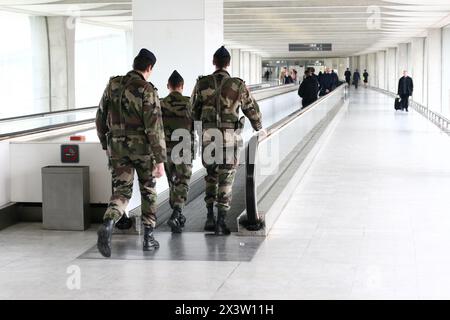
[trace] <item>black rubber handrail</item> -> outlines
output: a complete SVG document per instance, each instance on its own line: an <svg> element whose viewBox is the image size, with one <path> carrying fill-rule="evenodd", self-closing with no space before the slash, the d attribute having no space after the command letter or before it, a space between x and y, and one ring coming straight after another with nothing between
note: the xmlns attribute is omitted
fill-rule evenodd
<svg viewBox="0 0 450 320"><path fill-rule="evenodd" d="M92 124L95 120L95 118L91 118L93 119L88 119L63 123L59 124L50 125L37 128L30 129L11 133L4 134L0 134L0 141L15 138L22 136L50 131L60 129L69 128L78 125L88 124Z"/></svg>
<svg viewBox="0 0 450 320"><path fill-rule="evenodd" d="M29 119L51 115L56 115L66 113L71 113L76 112L89 110L99 108L96 106L92 106L94 107L88 107L73 109L67 110L63 110L48 112L32 114L19 116L15 117L5 118L0 119L0 123L3 122L14 121L16 120Z"/></svg>
<svg viewBox="0 0 450 320"><path fill-rule="evenodd" d="M322 97L306 108L295 112L267 128L267 135L262 136L257 132L252 136L247 145L245 157L246 157L246 175L245 173L246 181L246 208L247 220L243 222L246 229L252 231L256 231L262 229L264 226L264 222L261 217L258 210L257 199L256 170L256 156L260 143L270 138L270 136L299 117L316 107L340 90L344 90L348 86L346 85L338 87L327 95Z"/></svg>

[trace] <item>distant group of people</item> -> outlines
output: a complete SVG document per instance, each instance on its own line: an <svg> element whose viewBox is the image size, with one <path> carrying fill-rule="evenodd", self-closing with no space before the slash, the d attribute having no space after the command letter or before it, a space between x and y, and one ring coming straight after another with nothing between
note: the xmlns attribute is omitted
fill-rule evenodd
<svg viewBox="0 0 450 320"><path fill-rule="evenodd" d="M350 87L353 84L355 87L355 89L358 89L359 83L361 79L361 76L359 71L357 68L353 74L353 82L352 79L352 74L349 68L347 68L344 74L345 78L345 80ZM368 84L368 79L369 75L366 69L365 69L363 73L363 77L364 87L367 88Z"/></svg>
<svg viewBox="0 0 450 320"><path fill-rule="evenodd" d="M330 68L326 68L324 73L320 72L316 76L314 67L307 67L304 74L303 80L298 90L298 94L302 99L302 108L305 108L317 100L319 96L325 96L336 88L339 84L339 78L336 72Z"/></svg>
<svg viewBox="0 0 450 320"><path fill-rule="evenodd" d="M288 68L286 67L285 67L281 69L279 80L281 84L287 84L298 83L298 71L295 69L289 72Z"/></svg>

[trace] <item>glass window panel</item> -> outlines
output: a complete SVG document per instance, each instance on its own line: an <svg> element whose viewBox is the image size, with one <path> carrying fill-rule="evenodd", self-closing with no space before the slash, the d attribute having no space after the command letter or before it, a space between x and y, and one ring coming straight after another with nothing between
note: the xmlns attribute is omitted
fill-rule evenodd
<svg viewBox="0 0 450 320"><path fill-rule="evenodd" d="M120 29L110 28L84 23L77 23L76 30L75 59L75 82L76 108L88 107L97 105L108 81L111 76L122 75L126 73L130 67L130 63L127 59L127 49L126 32Z"/></svg>
<svg viewBox="0 0 450 320"><path fill-rule="evenodd" d="M0 111L0 118L5 118L29 114L34 112L33 79L32 73L33 69L33 58L30 23L29 16L23 14L19 14L0 11L0 49L0 94L1 98Z"/></svg>

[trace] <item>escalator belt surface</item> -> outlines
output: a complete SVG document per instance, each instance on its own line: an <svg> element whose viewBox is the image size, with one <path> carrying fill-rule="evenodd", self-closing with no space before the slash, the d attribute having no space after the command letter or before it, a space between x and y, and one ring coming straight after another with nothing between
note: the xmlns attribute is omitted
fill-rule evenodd
<svg viewBox="0 0 450 320"><path fill-rule="evenodd" d="M226 222L232 232L238 232L237 218L245 209L245 165L241 164L238 168L233 186L232 204L230 210L227 215ZM188 203L183 210L183 214L187 218L184 230L186 232L203 232L203 229L207 213L206 206L204 201L205 193L202 194ZM157 231L164 231L171 232L170 227L164 222L157 227ZM165 216L169 212L162 214ZM214 212L218 212L216 208Z"/></svg>

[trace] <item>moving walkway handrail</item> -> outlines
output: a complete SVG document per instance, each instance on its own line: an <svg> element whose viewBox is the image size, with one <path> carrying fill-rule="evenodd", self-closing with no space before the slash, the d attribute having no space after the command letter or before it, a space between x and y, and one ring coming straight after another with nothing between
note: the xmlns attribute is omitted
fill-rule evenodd
<svg viewBox="0 0 450 320"><path fill-rule="evenodd" d="M276 132L282 129L290 123L318 106L331 97L344 90L344 95L346 98L348 87L346 84L338 87L327 95L322 97L306 108L295 112L278 122L267 128L267 134L263 135L257 132L251 137L246 148L246 189L246 213L247 215L246 228L253 231L260 230L264 224L258 211L256 175L257 170L256 159L257 151L258 153L259 144L268 139Z"/></svg>
<svg viewBox="0 0 450 320"><path fill-rule="evenodd" d="M14 138L22 136L50 131L58 129L62 129L71 127L81 125L92 123L95 121L95 115L94 117L86 119L67 122L57 124L47 125L39 127L30 128L23 130L5 133L0 133L0 141ZM19 120L25 120L44 117L47 116L59 115L63 115L67 113L74 113L94 110L99 107L95 106L93 107L88 107L75 109L65 110L35 114L2 119L0 119L0 124L2 123ZM281 85L270 87L257 89L251 91L254 93L269 91L275 91L281 88L286 86ZM284 94L284 92L279 94Z"/></svg>
<svg viewBox="0 0 450 320"><path fill-rule="evenodd" d="M32 114L25 115L7 118L0 119L0 123L2 122L6 122L25 119L29 119L54 115L57 115L67 113L71 113L90 110L94 110L94 109L98 108L98 106L94 106L92 107L77 108L75 109L63 110L48 112Z"/></svg>

